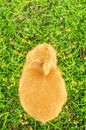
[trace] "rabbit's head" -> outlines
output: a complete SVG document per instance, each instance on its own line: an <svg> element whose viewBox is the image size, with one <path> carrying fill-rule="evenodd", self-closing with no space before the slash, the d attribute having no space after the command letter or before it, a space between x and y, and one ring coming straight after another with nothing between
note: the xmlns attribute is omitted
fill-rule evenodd
<svg viewBox="0 0 86 130"><path fill-rule="evenodd" d="M56 67L56 53L54 49L51 45L47 44L42 44L38 46L33 49L31 53L31 60L30 67L33 68L38 69L43 68L44 74L44 75L48 75L50 71L50 69L55 69Z"/></svg>

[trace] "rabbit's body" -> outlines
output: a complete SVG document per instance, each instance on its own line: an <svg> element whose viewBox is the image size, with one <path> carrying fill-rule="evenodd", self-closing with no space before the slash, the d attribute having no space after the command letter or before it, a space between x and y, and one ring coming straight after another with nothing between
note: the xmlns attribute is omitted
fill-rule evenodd
<svg viewBox="0 0 86 130"><path fill-rule="evenodd" d="M57 67L56 66L56 55L54 51L54 62L52 61L53 59L53 55L51 60L50 58L49 60L44 58L44 59L42 58L43 61L42 62L40 57L40 60L38 55L38 59L31 57L31 52L32 54L33 52L32 57L34 53L33 49L30 53L28 53L21 77L19 87L19 91L20 101L23 107L26 112L37 120L44 122L46 122L56 117L60 112L63 105L67 99L67 97L64 80L63 79L61 75L60 69ZM46 44L41 44L50 48L50 47L54 50L50 45ZM50 64L49 65L47 64L46 63L46 62ZM34 49L35 50L37 47ZM53 53L52 51L51 54ZM49 69L48 71L46 70ZM45 53L44 51L43 53ZM45 67L44 65L45 63ZM47 56L47 53L46 54ZM41 58L41 55L40 56ZM33 62L34 61L36 62Z"/></svg>

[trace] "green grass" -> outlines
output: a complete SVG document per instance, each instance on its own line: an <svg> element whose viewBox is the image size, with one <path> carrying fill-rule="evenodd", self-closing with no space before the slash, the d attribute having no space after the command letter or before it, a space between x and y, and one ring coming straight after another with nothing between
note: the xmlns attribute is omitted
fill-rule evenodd
<svg viewBox="0 0 86 130"><path fill-rule="evenodd" d="M0 0L0 130L40 130L86 130L86 69L86 12L86 0L29 0ZM68 94L68 99L66 103L63 108L62 112L60 113L59 117L49 122L44 125L39 122L37 122L31 117L26 115L23 109L20 104L18 94L18 84L21 73L24 63L27 52L37 45L45 42L49 43L55 48L57 52L57 56L58 64L63 72L63 76L65 80ZM84 49L85 56L80 58L80 47L83 47Z"/></svg>

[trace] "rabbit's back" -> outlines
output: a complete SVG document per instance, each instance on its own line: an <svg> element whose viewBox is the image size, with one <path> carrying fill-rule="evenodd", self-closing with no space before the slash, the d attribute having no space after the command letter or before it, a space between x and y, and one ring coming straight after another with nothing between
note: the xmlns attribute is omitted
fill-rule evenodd
<svg viewBox="0 0 86 130"><path fill-rule="evenodd" d="M19 91L20 100L22 105L26 112L36 119L37 120L44 122L45 122L54 118L59 114L63 105L66 100L66 93L65 84L60 72L59 68L58 67L55 71L53 70L48 74L50 75L45 76L41 73L37 73L37 72L33 70L29 70L25 72L22 76L20 80Z"/></svg>

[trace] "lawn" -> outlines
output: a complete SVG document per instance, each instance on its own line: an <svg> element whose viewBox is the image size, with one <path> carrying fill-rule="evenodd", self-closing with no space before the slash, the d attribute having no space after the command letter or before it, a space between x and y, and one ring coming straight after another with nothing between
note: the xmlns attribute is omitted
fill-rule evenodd
<svg viewBox="0 0 86 130"><path fill-rule="evenodd" d="M86 69L86 12L86 0L29 0L0 0L0 130L86 130ZM45 42L50 44L56 49L58 65L59 65L62 71L65 82L68 95L68 99L61 112L59 116L53 120L43 125L41 122L36 121L25 113L23 109L20 104L18 94L18 85L27 52L29 51L37 45Z"/></svg>

